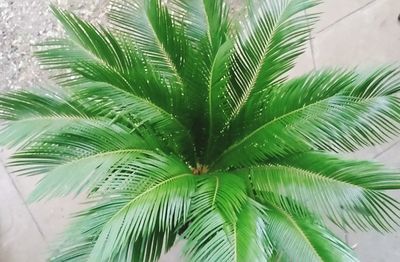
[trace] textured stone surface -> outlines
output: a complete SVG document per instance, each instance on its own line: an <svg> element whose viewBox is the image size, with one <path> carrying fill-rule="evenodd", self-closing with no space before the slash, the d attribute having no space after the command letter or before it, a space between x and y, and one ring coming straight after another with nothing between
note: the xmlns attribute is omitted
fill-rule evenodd
<svg viewBox="0 0 400 262"><path fill-rule="evenodd" d="M76 11L79 14L91 20L98 21L104 20L104 16L107 0L92 0L86 1L74 0L58 1L42 0L0 0L0 16L1 20L0 27L0 70L1 74L0 81L0 89L28 88L34 85L46 84L46 74L39 70L36 60L32 58L33 45L43 41L45 39L60 35L61 29L53 17L48 7L51 2L61 7Z"/></svg>

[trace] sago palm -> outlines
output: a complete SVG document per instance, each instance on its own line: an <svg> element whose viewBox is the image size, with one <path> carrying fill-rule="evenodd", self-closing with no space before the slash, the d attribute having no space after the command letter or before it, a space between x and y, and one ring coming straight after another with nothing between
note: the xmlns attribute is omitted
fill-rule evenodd
<svg viewBox="0 0 400 262"><path fill-rule="evenodd" d="M66 233L62 243L51 256L51 261L155 261L177 241L181 240L184 246L182 252L188 261L214 262L291 261L357 261L351 249L328 229L327 224L334 224L346 230L376 230L382 232L394 230L399 222L399 203L383 192L400 188L400 175L377 163L341 158L342 152L351 152L387 141L399 134L400 102L396 94L400 88L400 78L396 67L381 67L367 74L352 70L330 69L312 72L288 81L287 76L308 40L311 27L318 17L309 10L318 3L313 0L278 0L248 1L246 13L240 23L233 19L224 0L131 0L113 0L109 12L110 28L95 26L66 11L53 7L53 11L66 30L67 37L49 40L38 47L37 55L44 67L53 71L59 87L26 91L18 90L3 94L0 99L1 137L2 143L17 149L7 164L20 174L43 176L29 199L33 201L75 194L86 194L89 204L87 210L81 212Z"/></svg>

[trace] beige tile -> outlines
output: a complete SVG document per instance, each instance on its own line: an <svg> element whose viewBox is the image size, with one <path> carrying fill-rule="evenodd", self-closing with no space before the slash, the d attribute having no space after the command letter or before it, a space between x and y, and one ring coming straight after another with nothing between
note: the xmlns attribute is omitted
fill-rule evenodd
<svg viewBox="0 0 400 262"><path fill-rule="evenodd" d="M184 243L183 241L178 241L175 245L175 246L170 249L169 252L160 257L159 262L182 262L184 261L184 257L183 259L181 251L182 250Z"/></svg>
<svg viewBox="0 0 400 262"><path fill-rule="evenodd" d="M369 6L341 21L324 31L315 35L313 42L315 58L317 67L326 66L354 66L359 65L363 68L368 68L382 64L398 62L400 59L400 24L397 19L400 11L400 1L396 0L379 0Z"/></svg>
<svg viewBox="0 0 400 262"><path fill-rule="evenodd" d="M70 198L63 198L43 201L29 205L31 211L36 220L40 227L47 241L53 242L59 239L59 238L71 222L74 214L78 211L82 209L79 199L75 199L68 197Z"/></svg>
<svg viewBox="0 0 400 262"><path fill-rule="evenodd" d="M56 240L65 229L70 222L72 215L83 207L80 203L84 203L85 198L81 196L75 197L77 198L71 197L61 198L46 200L29 204L28 207L43 233L46 240L50 242ZM34 189L36 185L40 180L41 176L18 176L14 173L12 168L9 168L8 171L12 180L20 192L23 199L27 200L30 194ZM6 162L6 158L10 156L10 151L6 152L3 161Z"/></svg>
<svg viewBox="0 0 400 262"><path fill-rule="evenodd" d="M86 198L79 196L75 198L73 197L60 198L45 200L29 204L29 208L33 216L37 222L44 235L45 239L50 242L55 241L66 228L71 221L73 214L82 209L83 205L79 204L84 202ZM11 176L15 184L21 193L22 197L26 200L35 187L40 178L39 176L32 177L18 176L11 174Z"/></svg>
<svg viewBox="0 0 400 262"><path fill-rule="evenodd" d="M322 3L313 9L311 12L321 13L321 17L317 25L316 23L315 30L318 31L322 30L325 28L333 24L350 15L357 10L364 8L376 0L322 0Z"/></svg>
<svg viewBox="0 0 400 262"><path fill-rule="evenodd" d="M399 139L395 139L393 140L383 144L372 147L365 148L351 153L343 154L345 158L360 160L373 160L378 156L396 144L397 144Z"/></svg>
<svg viewBox="0 0 400 262"><path fill-rule="evenodd" d="M0 261L9 262L23 262L27 261L32 262L40 262L45 261L47 244L38 229L17 191L14 187L11 180L6 173L3 167L0 165Z"/></svg>
<svg viewBox="0 0 400 262"><path fill-rule="evenodd" d="M392 233L383 235L378 233L372 232L365 232L361 233L353 233L348 236L349 241L349 245L354 247L356 253L360 261L365 262L392 262L399 261L400 255L400 235L397 233Z"/></svg>
<svg viewBox="0 0 400 262"><path fill-rule="evenodd" d="M355 249L361 261L370 262L386 262L399 261L400 255L400 235L398 232L383 235L375 232L365 232L361 233L352 233L348 234L349 244L352 245L356 245ZM384 164L390 168L400 168L400 142L391 145L388 150L378 156L376 160ZM389 195L400 201L400 190L389 192Z"/></svg>
<svg viewBox="0 0 400 262"><path fill-rule="evenodd" d="M313 60L312 53L310 42L308 42L305 49L303 54L302 54L297 58L295 67L289 72L289 78L297 77L314 70Z"/></svg>
<svg viewBox="0 0 400 262"><path fill-rule="evenodd" d="M377 161L384 163L387 167L392 168L400 169L400 141L397 142L392 144L385 152L381 152L376 158ZM400 197L399 200L400 202Z"/></svg>

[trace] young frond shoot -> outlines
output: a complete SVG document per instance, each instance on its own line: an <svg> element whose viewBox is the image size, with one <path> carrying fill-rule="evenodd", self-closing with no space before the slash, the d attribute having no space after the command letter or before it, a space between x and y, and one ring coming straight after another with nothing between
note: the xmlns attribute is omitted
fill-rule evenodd
<svg viewBox="0 0 400 262"><path fill-rule="evenodd" d="M400 134L400 75L397 67L379 67L368 75L354 70L325 69L288 80L288 73L295 65L296 58L302 54L317 16L310 9L318 4L318 0L249 0L246 7L247 12L239 22L232 18L225 0L111 0L109 12L110 27L94 25L69 12L52 6L52 11L65 28L66 38L52 39L40 44L36 54L43 68L50 71L58 86L58 90L18 90L0 95L0 143L16 150L8 163L17 174L42 176L29 200L35 201L75 194L85 194L92 204L77 216L60 244L50 256L50 261L131 262L155 262L179 240L183 243L183 255L187 261L202 262L297 261L357 261L352 249L335 236L327 226L328 222L346 230L375 230L382 232L395 230L400 222L400 204L383 191L400 189L400 174L377 163L342 158L341 154L384 143Z"/></svg>

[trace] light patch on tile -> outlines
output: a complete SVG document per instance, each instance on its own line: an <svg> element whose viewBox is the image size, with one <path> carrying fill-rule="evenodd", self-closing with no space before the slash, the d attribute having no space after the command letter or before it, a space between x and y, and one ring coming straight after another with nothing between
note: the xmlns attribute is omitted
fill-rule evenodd
<svg viewBox="0 0 400 262"><path fill-rule="evenodd" d="M400 11L400 1L396 0L382 0L375 2L368 7L356 13L319 34L315 35L314 44L315 58L317 67L330 66L347 66L351 67L359 65L362 68L371 68L381 64L398 63L400 59L400 24L398 20L398 16ZM334 9L329 12L334 12Z"/></svg>
<svg viewBox="0 0 400 262"><path fill-rule="evenodd" d="M321 4L311 10L311 12L316 13L322 13L319 21L315 28L317 32L324 29L346 17L347 17L361 8L364 8L377 0L322 0Z"/></svg>
<svg viewBox="0 0 400 262"><path fill-rule="evenodd" d="M45 261L47 244L38 229L17 191L14 187L4 168L0 165L0 250L0 261L9 262L25 262L23 261L38 262Z"/></svg>
<svg viewBox="0 0 400 262"><path fill-rule="evenodd" d="M289 78L292 78L297 77L310 72L314 70L313 62L311 45L310 42L308 42L305 49L304 53L302 54L297 58L295 67L289 72Z"/></svg>

